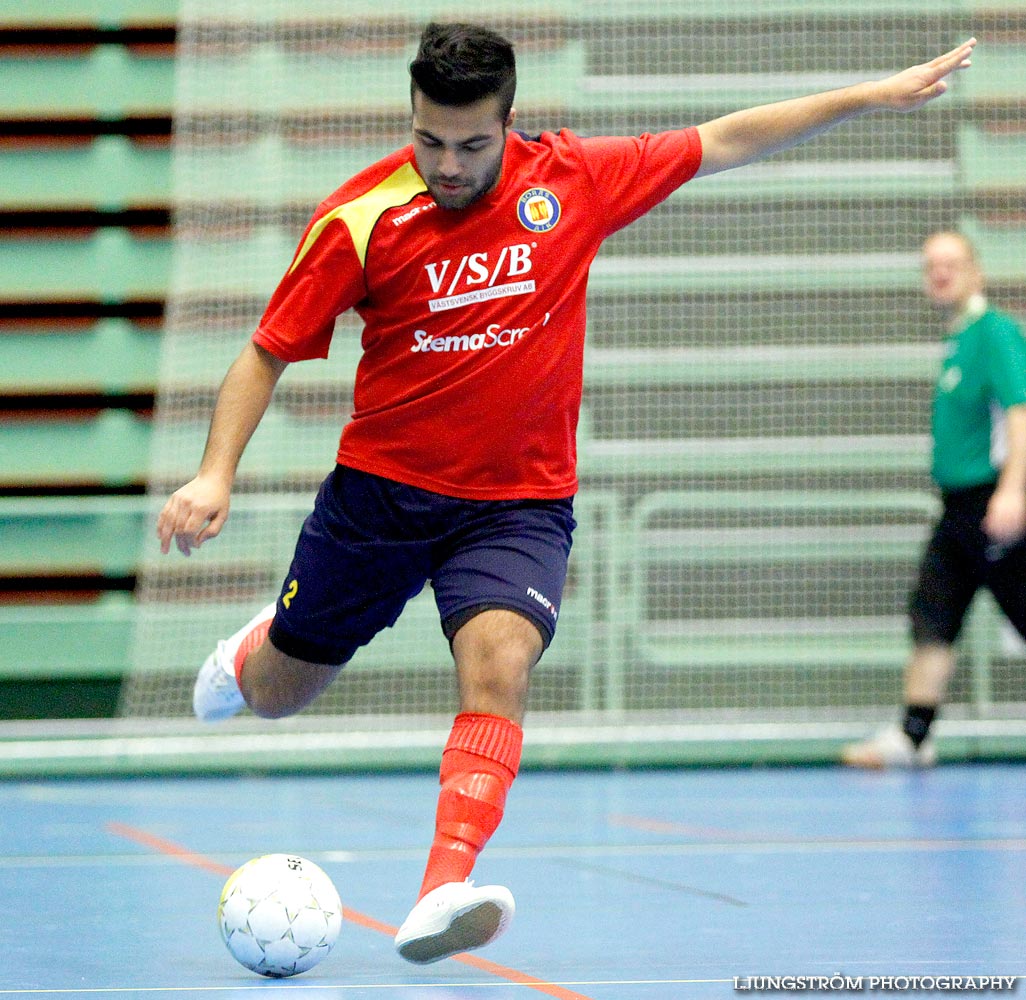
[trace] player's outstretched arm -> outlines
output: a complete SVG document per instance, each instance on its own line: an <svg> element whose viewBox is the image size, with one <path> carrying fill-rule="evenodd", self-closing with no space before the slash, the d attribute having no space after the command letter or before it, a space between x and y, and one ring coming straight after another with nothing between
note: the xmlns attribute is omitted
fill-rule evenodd
<svg viewBox="0 0 1026 1000"><path fill-rule="evenodd" d="M698 126L703 148L702 164L696 176L706 175L746 164L797 145L834 126L857 116L878 110L913 111L946 92L948 78L952 73L969 67L971 54L976 43L975 38L928 62L912 67L885 79L867 82L836 90L743 110Z"/></svg>
<svg viewBox="0 0 1026 1000"><path fill-rule="evenodd" d="M158 518L156 530L163 554L169 553L172 540L184 556L221 531L228 516L231 491L238 463L249 440L266 410L276 384L287 364L249 341L229 370L219 391L203 456L197 476L170 496Z"/></svg>

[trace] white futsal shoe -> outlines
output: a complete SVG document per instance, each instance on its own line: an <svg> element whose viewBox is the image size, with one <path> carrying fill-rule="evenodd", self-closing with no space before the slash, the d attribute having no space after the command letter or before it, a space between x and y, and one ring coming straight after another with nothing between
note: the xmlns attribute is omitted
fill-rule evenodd
<svg viewBox="0 0 1026 1000"><path fill-rule="evenodd" d="M219 721L235 715L246 705L236 679L234 665L235 657L245 637L256 627L274 617L277 605L273 603L263 609L241 629L226 640L220 640L215 649L207 658L198 673L193 692L193 708L195 716L202 721L209 722Z"/></svg>
<svg viewBox="0 0 1026 1000"><path fill-rule="evenodd" d="M483 947L498 938L509 926L515 912L514 898L507 888L500 886L475 887L472 881L445 883L425 895L413 908L395 936L395 945L399 955L411 963L424 964L435 962L459 953Z"/></svg>
<svg viewBox="0 0 1026 1000"><path fill-rule="evenodd" d="M895 724L883 729L867 740L846 746L842 751L841 760L843 764L852 767L880 770L895 768L913 769L933 767L937 761L936 747L928 736L917 748L899 725Z"/></svg>

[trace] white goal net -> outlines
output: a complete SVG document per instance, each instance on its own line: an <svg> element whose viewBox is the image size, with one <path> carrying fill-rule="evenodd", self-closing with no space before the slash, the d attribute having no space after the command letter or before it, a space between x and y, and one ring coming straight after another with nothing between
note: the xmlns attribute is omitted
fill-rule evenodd
<svg viewBox="0 0 1026 1000"><path fill-rule="evenodd" d="M486 11L488 24L512 38L519 58L518 127L531 134L566 126L581 134L636 134L705 121L732 110L881 76L934 56L974 33L981 41L971 71L957 78L946 96L915 115L880 114L859 119L773 160L687 185L604 247L592 273L575 545L559 634L535 674L531 705L538 712L643 712L683 719L832 719L898 704L907 637L904 606L936 501L928 479L929 410L943 331L919 292L918 247L930 230L957 227L978 242L995 304L1020 315L1026 306L1026 128L1026 5L998 0L981 13L961 2L662 0L496 1ZM180 22L174 153L175 249L150 476L153 511L196 470L218 384L262 312L314 207L352 173L409 140L408 65L426 21L468 19L455 5L377 0L183 0ZM301 521L332 464L340 428L349 415L360 330L349 314L337 324L330 361L291 365L241 466L231 519L222 536L188 559L160 555L149 539L139 584L135 669L123 688L125 716L188 716L193 676L209 650L278 593ZM452 711L456 699L449 654L429 592L413 600L399 624L362 651L310 713L424 716ZM1026 695L1020 650L984 601L965 635L952 712L1020 714Z"/></svg>

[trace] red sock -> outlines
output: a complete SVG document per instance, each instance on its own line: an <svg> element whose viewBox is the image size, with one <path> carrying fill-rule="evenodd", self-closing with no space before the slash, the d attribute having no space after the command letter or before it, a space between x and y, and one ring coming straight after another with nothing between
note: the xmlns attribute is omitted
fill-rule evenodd
<svg viewBox="0 0 1026 1000"><path fill-rule="evenodd" d="M519 768L523 735L521 727L510 720L488 714L461 713L456 718L442 758L440 773L441 788L436 817L436 829L419 898L446 882L462 882L469 876L480 852L502 819L506 796Z"/></svg>
<svg viewBox="0 0 1026 1000"><path fill-rule="evenodd" d="M246 657L261 645L267 638L273 618L261 622L245 635L235 655L234 662L234 670L237 683L241 684L241 674Z"/></svg>

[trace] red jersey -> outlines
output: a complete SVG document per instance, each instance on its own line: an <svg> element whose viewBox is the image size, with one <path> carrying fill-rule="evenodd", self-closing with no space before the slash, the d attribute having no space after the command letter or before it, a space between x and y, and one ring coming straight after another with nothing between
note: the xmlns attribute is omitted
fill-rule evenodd
<svg viewBox="0 0 1026 1000"><path fill-rule="evenodd" d="M509 133L498 186L464 210L438 209L417 170L412 146L399 150L354 177L320 205L302 239L291 267L274 294L253 340L287 362L327 356L336 317L352 307L363 319L362 357L356 374L352 420L343 428L337 462L438 493L469 499L565 498L576 493L576 429L582 393L586 287L589 267L604 239L646 212L695 174L702 158L697 129L687 129L637 137L580 138L567 131L531 139L517 132Z"/></svg>

